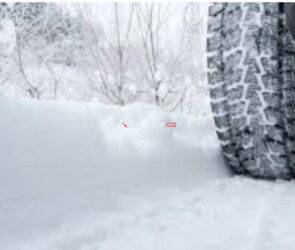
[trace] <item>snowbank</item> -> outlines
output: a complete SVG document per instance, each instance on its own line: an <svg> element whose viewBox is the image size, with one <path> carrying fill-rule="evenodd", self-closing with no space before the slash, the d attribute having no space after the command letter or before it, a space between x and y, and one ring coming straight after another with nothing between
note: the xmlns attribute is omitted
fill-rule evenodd
<svg viewBox="0 0 295 250"><path fill-rule="evenodd" d="M211 118L207 117L197 118L163 112L151 106L136 104L123 108L93 104L83 104L67 102L45 102L26 100L14 101L6 99L0 99L0 164L1 168L0 183L0 249L7 249L81 249L77 247L64 248L60 246L52 247L44 238L49 238L50 232L59 232L60 228L75 222L80 226L86 221L100 215L100 211L122 210L126 205L131 208L137 203L137 199L126 202L126 195L136 194L136 197L166 189L187 190L201 186L219 178L228 176L223 166ZM35 243L41 239L42 243ZM60 237L61 232L55 237Z"/></svg>
<svg viewBox="0 0 295 250"><path fill-rule="evenodd" d="M197 118L163 112L153 107L139 104L122 108L92 104L83 104L63 102L13 101L2 99L0 103L0 164L1 168L0 183L0 249L11 250L181 250L263 250L279 250L292 249L295 242L292 231L295 225L294 211L295 207L294 182L278 181L261 181L227 174L220 156L211 117Z"/></svg>

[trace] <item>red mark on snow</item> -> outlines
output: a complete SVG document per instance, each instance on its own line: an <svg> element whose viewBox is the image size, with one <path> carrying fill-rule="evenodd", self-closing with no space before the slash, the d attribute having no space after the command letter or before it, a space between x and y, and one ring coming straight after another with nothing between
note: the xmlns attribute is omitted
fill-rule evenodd
<svg viewBox="0 0 295 250"><path fill-rule="evenodd" d="M165 126L163 127L169 128L176 128L177 126L175 121L170 121L168 122L164 122L164 125L162 122L157 123L153 124L154 123L148 124L148 125L153 128L157 128L157 127L159 128L164 126L163 125ZM122 127L125 128L129 128L129 124L131 124L126 122L121 122ZM144 125L146 124L134 123L133 125L133 122L131 127L135 127L143 125Z"/></svg>
<svg viewBox="0 0 295 250"><path fill-rule="evenodd" d="M167 122L166 127L171 128L176 128L176 122Z"/></svg>
<svg viewBox="0 0 295 250"><path fill-rule="evenodd" d="M124 122L121 123L124 128L128 128L128 124Z"/></svg>

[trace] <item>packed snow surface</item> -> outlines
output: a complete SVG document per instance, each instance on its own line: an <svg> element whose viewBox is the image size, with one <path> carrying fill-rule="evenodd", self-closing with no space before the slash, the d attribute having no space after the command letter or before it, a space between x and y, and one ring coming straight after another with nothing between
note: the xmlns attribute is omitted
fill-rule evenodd
<svg viewBox="0 0 295 250"><path fill-rule="evenodd" d="M22 100L16 101L0 99L0 165L1 169L0 182L0 249L11 250L205 250L292 249L295 239L292 232L295 227L295 186L293 182L277 181L262 181L230 175L224 167L211 117L192 117L179 114L166 113L151 106L136 104L122 108L95 104L84 104L64 102L46 102Z"/></svg>

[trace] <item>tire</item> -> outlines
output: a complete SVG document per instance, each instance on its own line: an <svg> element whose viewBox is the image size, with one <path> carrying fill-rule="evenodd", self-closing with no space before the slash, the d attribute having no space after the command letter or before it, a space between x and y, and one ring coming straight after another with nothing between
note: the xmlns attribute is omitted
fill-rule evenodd
<svg viewBox="0 0 295 250"><path fill-rule="evenodd" d="M209 8L207 50L208 78L212 110L217 131L224 157L230 168L236 173L250 175L254 177L274 179L278 178L289 179L295 174L295 47L290 33L285 23L284 3L214 3Z"/></svg>

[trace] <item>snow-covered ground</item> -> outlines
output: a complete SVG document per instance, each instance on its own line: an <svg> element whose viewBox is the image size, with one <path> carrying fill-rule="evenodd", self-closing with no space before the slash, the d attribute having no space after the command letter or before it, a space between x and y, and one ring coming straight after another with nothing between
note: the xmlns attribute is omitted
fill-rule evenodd
<svg viewBox="0 0 295 250"><path fill-rule="evenodd" d="M0 165L1 169L0 182L0 249L11 250L170 250L291 249L295 242L292 230L295 225L295 198L294 183L281 181L273 182L255 180L244 177L235 177L230 175L223 164L211 117L192 117L179 114L165 113L151 106L136 104L122 108L95 104L86 104L70 102L45 102L26 100L17 100L0 99ZM175 122L176 128L167 127Z"/></svg>

